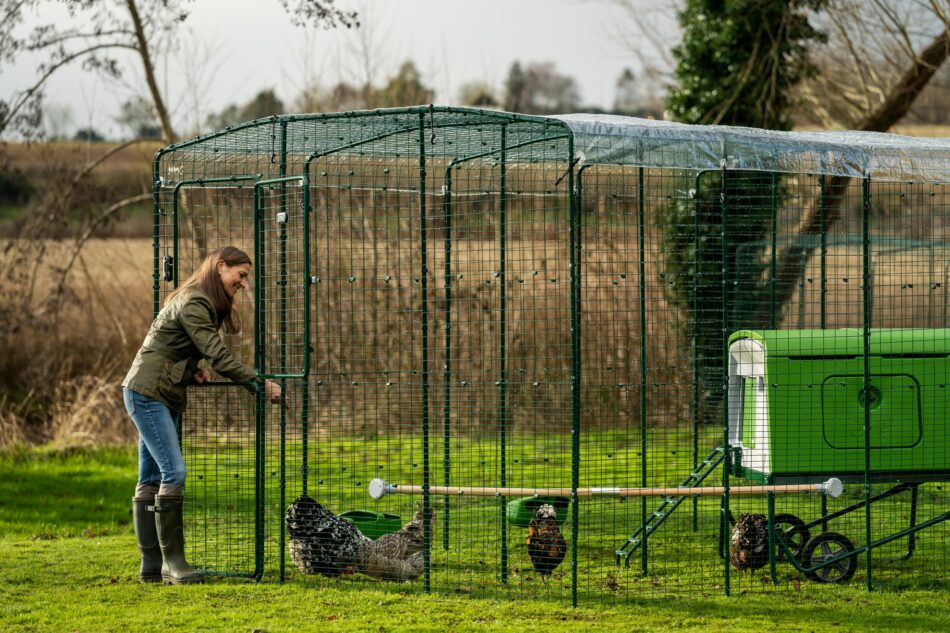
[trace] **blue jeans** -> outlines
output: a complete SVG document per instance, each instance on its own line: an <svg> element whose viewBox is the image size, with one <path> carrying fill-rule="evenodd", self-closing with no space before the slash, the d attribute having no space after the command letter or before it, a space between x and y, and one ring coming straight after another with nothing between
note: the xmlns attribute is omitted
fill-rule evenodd
<svg viewBox="0 0 950 633"><path fill-rule="evenodd" d="M183 487L185 483L186 469L178 437L177 428L180 421L180 413L173 411L165 404L134 391L124 388L123 393L124 404L139 433L139 465L138 484L164 484Z"/></svg>

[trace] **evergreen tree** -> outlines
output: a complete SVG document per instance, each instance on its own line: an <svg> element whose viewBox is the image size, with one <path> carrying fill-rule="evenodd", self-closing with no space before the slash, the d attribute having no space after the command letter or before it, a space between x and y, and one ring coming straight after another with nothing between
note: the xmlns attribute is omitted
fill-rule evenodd
<svg viewBox="0 0 950 633"><path fill-rule="evenodd" d="M398 71L376 95L377 107L394 107L411 106L431 103L433 96L433 90L424 85L420 73L412 61L406 60L400 67Z"/></svg>
<svg viewBox="0 0 950 633"><path fill-rule="evenodd" d="M505 95L503 105L503 109L509 112L522 112L526 103L525 95L526 87L526 82L524 74L519 62L515 61L510 68L505 84Z"/></svg>
<svg viewBox="0 0 950 633"><path fill-rule="evenodd" d="M724 375L724 337L737 329L775 326L777 321L762 322L761 302L769 300L765 261L772 224L772 208L781 200L780 179L768 173L724 170L684 184L684 189L696 189L695 198L674 200L666 219L664 283L671 301L686 313L687 336L695 356L700 396L697 416L707 423L720 422ZM808 46L825 37L809 23L809 13L818 10L827 0L687 0L679 15L684 39L673 51L678 64L675 72L676 84L668 99L668 108L678 120L690 123L739 125L775 129L789 129L793 87L814 70L808 59Z"/></svg>
<svg viewBox="0 0 950 633"><path fill-rule="evenodd" d="M278 97L273 89L267 89L259 92L241 108L238 118L242 121L246 121L283 114L285 110L282 100Z"/></svg>
<svg viewBox="0 0 950 633"><path fill-rule="evenodd" d="M629 115L634 115L638 114L642 106L638 86L638 82L636 77L630 68L625 68L615 83L615 95L613 107L614 111L620 114Z"/></svg>
<svg viewBox="0 0 950 633"><path fill-rule="evenodd" d="M524 69L517 61L512 64L505 85L504 110L529 114L551 114L573 112L580 108L581 97L575 80L569 76L560 74L550 62L528 64Z"/></svg>
<svg viewBox="0 0 950 633"><path fill-rule="evenodd" d="M668 99L668 108L677 120L690 123L729 124L775 129L791 129L789 113L794 85L816 70L807 57L809 46L826 38L810 24L809 13L820 9L828 0L687 0L678 17L684 31L682 42L672 51L676 60L675 87Z"/></svg>

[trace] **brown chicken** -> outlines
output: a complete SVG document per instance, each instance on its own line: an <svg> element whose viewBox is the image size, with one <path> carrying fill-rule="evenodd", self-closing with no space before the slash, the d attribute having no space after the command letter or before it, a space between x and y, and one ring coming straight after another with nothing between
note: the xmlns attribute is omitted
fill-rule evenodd
<svg viewBox="0 0 950 633"><path fill-rule="evenodd" d="M363 547L357 561L357 571L370 576L386 580L399 581L415 580L423 571L424 525L421 507L413 516L409 523L405 524L399 531L381 536ZM430 539L434 529L435 513L430 507L429 511L430 529Z"/></svg>
<svg viewBox="0 0 950 633"><path fill-rule="evenodd" d="M757 514L743 513L735 523L732 531L731 542L730 560L734 568L739 571L753 571L763 567L768 561L768 522L765 514Z"/></svg>
<svg viewBox="0 0 950 633"><path fill-rule="evenodd" d="M529 556L533 567L543 578L551 574L560 564L566 556L567 548L566 542L559 528L555 508L549 504L542 504L536 509L533 518L529 521L527 544Z"/></svg>

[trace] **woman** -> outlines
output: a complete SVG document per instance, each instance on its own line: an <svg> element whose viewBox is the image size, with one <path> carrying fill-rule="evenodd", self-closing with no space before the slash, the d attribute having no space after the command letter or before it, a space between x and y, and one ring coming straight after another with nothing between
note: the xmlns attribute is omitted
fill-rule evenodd
<svg viewBox="0 0 950 633"><path fill-rule="evenodd" d="M202 383L211 379L210 370L198 368L198 362L205 358L216 372L236 382L255 382L262 386L269 402L280 403L282 398L280 386L274 382L259 379L254 370L238 361L224 345L218 331L222 326L229 334L239 331L239 323L232 309L235 295L247 287L252 262L247 254L231 245L210 253L194 273L170 296L154 321L122 384L125 406L139 432L139 474L133 502L133 521L141 557L140 580L144 582L201 583L204 577L186 562L184 552L182 510L186 470L178 439L177 426L186 403L186 389L189 382Z"/></svg>

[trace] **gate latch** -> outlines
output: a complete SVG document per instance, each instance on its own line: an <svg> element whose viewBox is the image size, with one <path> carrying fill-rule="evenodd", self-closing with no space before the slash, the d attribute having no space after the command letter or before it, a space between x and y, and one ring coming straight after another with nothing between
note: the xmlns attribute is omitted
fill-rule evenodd
<svg viewBox="0 0 950 633"><path fill-rule="evenodd" d="M169 255L165 255L163 259L163 279L165 282L169 282L173 281L174 275L174 257Z"/></svg>

